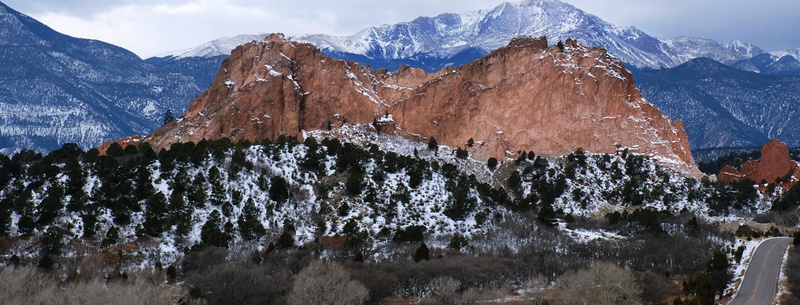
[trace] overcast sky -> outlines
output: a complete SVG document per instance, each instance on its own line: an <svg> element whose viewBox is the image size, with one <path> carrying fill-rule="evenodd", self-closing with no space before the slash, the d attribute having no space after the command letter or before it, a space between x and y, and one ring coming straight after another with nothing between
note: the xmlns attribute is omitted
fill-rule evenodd
<svg viewBox="0 0 800 305"><path fill-rule="evenodd" d="M97 39L124 47L145 58L162 52L187 48L221 37L248 33L281 32L288 34L321 33L340 35L347 35L369 26L407 21L419 16L433 16L445 12L459 12L493 8L504 0L340 0L127 0L0 0L15 9L31 16L60 32L79 37ZM774 51L800 47L800 0L770 0L766 1L734 0L564 0L583 10L615 24L634 26L654 36L667 39L682 36L709 38L724 42L736 39L752 43L768 51Z"/></svg>

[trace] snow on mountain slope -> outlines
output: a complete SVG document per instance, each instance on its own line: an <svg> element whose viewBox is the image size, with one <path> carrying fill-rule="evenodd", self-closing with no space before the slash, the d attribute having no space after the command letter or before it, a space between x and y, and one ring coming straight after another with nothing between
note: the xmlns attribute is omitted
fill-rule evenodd
<svg viewBox="0 0 800 305"><path fill-rule="evenodd" d="M564 40L573 37L585 45L606 47L611 54L638 67L659 67L668 66L671 62L666 54L660 51L658 40L635 28L615 26L563 2L550 0L534 0L517 3L504 3L490 10L473 11L461 14L442 14L435 17L420 17L412 21L391 25L383 25L366 29L352 36L336 37L325 35L312 35L295 37L296 39L313 43L322 49L344 53L363 55L370 58L393 59L401 59L412 58L421 54L432 55L444 59L451 57L469 48L476 48L488 53L506 44L513 38L521 35L536 36L547 36L550 41ZM646 48L651 52L640 52Z"/></svg>
<svg viewBox="0 0 800 305"><path fill-rule="evenodd" d="M555 0L529 0L515 3L504 3L492 9L467 12L458 14L446 13L433 17L420 17L408 22L370 27L349 36L334 36L318 34L296 36L292 39L313 43L332 57L357 61L392 70L404 64L435 71L449 65L459 65L478 58L508 43L512 38L522 35L535 36L547 36L549 40L554 42L571 38L585 45L602 47L634 69L656 69L676 66L688 60L699 57L708 57L724 63L730 63L764 53L760 48L738 41L720 44L712 40L695 38L679 38L663 41L649 35L634 27L614 25L563 2ZM162 56L208 56L203 54L217 55L213 50L228 54L235 44L249 42L253 36L242 35L235 37L219 39L188 50L167 53Z"/></svg>
<svg viewBox="0 0 800 305"><path fill-rule="evenodd" d="M764 53L747 59L734 62L731 66L738 69L757 73L773 75L800 75L800 49L791 49L777 52Z"/></svg>
<svg viewBox="0 0 800 305"><path fill-rule="evenodd" d="M796 123L800 118L800 77L794 76L767 75L742 71L705 58L692 60L675 68L653 71L640 71L633 76L643 95L667 115L674 118L679 118L684 122L692 149L723 147L746 147L759 146L771 138L778 139L793 147L800 145L800 129Z"/></svg>
<svg viewBox="0 0 800 305"><path fill-rule="evenodd" d="M161 58L170 57L174 59L178 59L192 57L214 57L223 55L226 56L230 54L231 50L240 45L254 40L258 41L263 39L269 35L265 33L255 33L253 34L245 34L229 37L225 37L213 40L194 47L180 50L176 50L167 52L153 56L155 58Z"/></svg>
<svg viewBox="0 0 800 305"><path fill-rule="evenodd" d="M676 64L679 64L693 59L702 57L711 58L719 62L729 64L744 58L749 58L764 53L764 51L750 44L739 41L734 41L722 44L710 39L682 37L664 41L669 51L666 52L672 53Z"/></svg>
<svg viewBox="0 0 800 305"><path fill-rule="evenodd" d="M792 48L794 49L783 50L785 51L770 52L770 54L774 56L779 58L783 57L787 55L791 56L795 58L800 58L800 48Z"/></svg>
<svg viewBox="0 0 800 305"><path fill-rule="evenodd" d="M145 134L161 124L162 117L167 108L180 113L187 106L190 98L202 90L190 78L177 73L164 72L144 61L130 51L100 41L80 39L61 34L43 24L0 3L0 115L0 152L7 154L23 149L42 151L53 150L68 142L75 142L86 148L136 133Z"/></svg>

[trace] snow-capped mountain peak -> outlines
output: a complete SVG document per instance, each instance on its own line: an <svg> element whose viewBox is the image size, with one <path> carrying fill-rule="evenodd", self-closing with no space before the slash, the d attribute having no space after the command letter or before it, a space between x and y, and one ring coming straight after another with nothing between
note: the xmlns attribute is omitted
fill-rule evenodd
<svg viewBox="0 0 800 305"><path fill-rule="evenodd" d="M181 58L196 57L213 57L222 55L227 56L236 47L247 42L264 39L269 34L261 33L255 33L251 34L243 34L235 36L219 38L191 48L170 51L159 54L153 57L172 57L177 59Z"/></svg>
<svg viewBox="0 0 800 305"><path fill-rule="evenodd" d="M671 40L660 40L634 27L614 25L569 4L556 0L528 0L520 2L505 2L491 9L472 11L461 13L445 13L430 17L418 17L411 21L370 27L348 36L335 36L323 34L314 34L291 36L295 40L312 43L332 57L359 61L371 65L375 68L381 67L393 70L404 64L435 71L447 66L452 66L469 62L505 45L513 38L519 36L547 36L551 43L572 38L585 45L605 47L609 53L625 62L631 69L656 69L676 66L693 58L706 57L728 64L764 53L760 48L738 40L723 44L709 39L679 37ZM215 40L190 49L165 53L161 57L205 57L226 55L236 46L263 37L242 35Z"/></svg>

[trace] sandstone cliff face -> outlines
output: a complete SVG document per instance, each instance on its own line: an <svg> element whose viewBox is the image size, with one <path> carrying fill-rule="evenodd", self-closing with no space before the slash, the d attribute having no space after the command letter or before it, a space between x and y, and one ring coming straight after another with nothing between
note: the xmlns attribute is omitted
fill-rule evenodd
<svg viewBox="0 0 800 305"><path fill-rule="evenodd" d="M738 182L746 180L750 180L756 183L766 182L767 183L776 183L782 186L786 189L790 188L798 180L800 180L800 168L796 162L792 160L787 145L779 140L772 139L761 148L761 160L750 160L743 164L740 171L729 165L724 167L720 172L718 176L719 180L726 183ZM790 179L783 179L788 177Z"/></svg>
<svg viewBox="0 0 800 305"><path fill-rule="evenodd" d="M521 149L543 155L562 155L580 148L590 152L614 153L620 146L655 158L668 167L685 174L701 176L692 158L682 122L673 122L643 98L624 66L600 48L588 48L568 39L563 51L556 47L548 47L546 38L520 38L512 40L508 46L470 64L429 74L419 69L404 67L397 71L373 70L356 63L330 59L311 45L290 41L275 33L263 41L250 43L236 48L225 62L209 90L194 100L184 115L159 129L145 139L156 149L168 147L171 143L228 137L232 140L274 138L281 134L299 136L306 130L335 127L344 123L370 123L388 113L394 118L394 134L424 140L432 136L440 143L463 148L471 137L478 144L468 149L474 158L514 157Z"/></svg>

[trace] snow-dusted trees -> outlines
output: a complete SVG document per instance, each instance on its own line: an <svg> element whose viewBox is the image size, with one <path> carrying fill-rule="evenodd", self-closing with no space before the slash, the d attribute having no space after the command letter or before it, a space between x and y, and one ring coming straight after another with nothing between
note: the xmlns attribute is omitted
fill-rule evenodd
<svg viewBox="0 0 800 305"><path fill-rule="evenodd" d="M338 263L331 261L313 261L297 275L289 297L289 304L294 305L339 305L362 304L366 301L369 293L362 283L352 279L348 271Z"/></svg>

